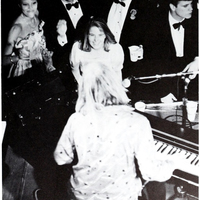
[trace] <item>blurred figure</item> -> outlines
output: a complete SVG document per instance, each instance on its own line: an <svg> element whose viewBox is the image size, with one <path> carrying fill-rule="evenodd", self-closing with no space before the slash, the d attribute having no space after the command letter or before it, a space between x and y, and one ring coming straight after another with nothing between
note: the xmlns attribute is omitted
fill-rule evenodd
<svg viewBox="0 0 200 200"><path fill-rule="evenodd" d="M71 164L77 155L77 162L73 166L73 171L70 181L72 193L76 197L71 197L71 199L130 199L137 200L141 194L142 188L142 183L136 171L136 166L135 159L136 159L143 178L148 181L164 181L170 178L175 167L174 161L166 160L162 160L158 159L149 122L145 117L133 111L133 109L129 104L130 101L126 94L126 90L119 82L112 69L100 63L94 62L83 67L82 81L79 83L78 94L78 98L76 106L76 112L69 119L65 127L55 150L54 155L56 162L60 165Z"/></svg>
<svg viewBox="0 0 200 200"><path fill-rule="evenodd" d="M64 181L58 181L59 175L64 170L59 170L53 158L53 152L63 129L70 115L75 111L69 95L59 78L54 66L52 58L53 52L48 50L46 46L46 40L43 29L45 22L40 20L38 0L19 0L19 5L21 13L13 23L8 35L8 39L2 59L3 69L7 71L6 78L3 83L3 109L5 110L3 114L7 124L2 146L3 146L3 163L7 150L7 146L10 145L15 153L22 157L34 167L34 177L40 190L35 194L35 199L52 200L60 198L58 189L55 187L61 188Z"/></svg>
<svg viewBox="0 0 200 200"><path fill-rule="evenodd" d="M44 63L47 72L50 72L54 70L52 59L52 52L47 50L46 45L45 38L43 34L43 29L44 21L40 22L38 17L39 13L37 8L38 4L37 0L22 0L18 2L21 9L21 13L19 17L14 21L9 33L7 43L4 51L3 62L4 67L10 67L8 78L21 76L25 74L27 69L32 68L32 61L36 61L38 63Z"/></svg>

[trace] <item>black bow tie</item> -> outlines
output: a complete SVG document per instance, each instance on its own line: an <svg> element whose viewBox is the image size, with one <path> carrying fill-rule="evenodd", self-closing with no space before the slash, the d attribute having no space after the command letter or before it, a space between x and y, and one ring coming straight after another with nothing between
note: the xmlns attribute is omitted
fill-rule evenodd
<svg viewBox="0 0 200 200"><path fill-rule="evenodd" d="M184 29L185 25L184 21L181 22L173 24L174 29L178 29L179 30L181 25L182 25Z"/></svg>
<svg viewBox="0 0 200 200"><path fill-rule="evenodd" d="M118 0L114 0L114 3L118 4L116 3L123 5L121 6L125 7L125 3Z"/></svg>
<svg viewBox="0 0 200 200"><path fill-rule="evenodd" d="M66 4L67 11L68 10L70 10L73 5L74 7L77 8L79 7L79 3L77 2L73 4Z"/></svg>

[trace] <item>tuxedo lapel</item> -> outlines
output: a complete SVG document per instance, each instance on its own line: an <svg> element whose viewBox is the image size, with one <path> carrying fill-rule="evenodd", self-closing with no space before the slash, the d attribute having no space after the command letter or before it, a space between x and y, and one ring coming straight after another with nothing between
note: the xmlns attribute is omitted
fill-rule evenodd
<svg viewBox="0 0 200 200"><path fill-rule="evenodd" d="M163 36L166 36L166 40L167 42L165 43L169 45L165 47L167 47L166 53L169 52L168 54L165 54L169 56L169 58L171 58L176 57L176 53L175 46L173 41L170 27L168 18L167 16L166 27L162 30L164 30L163 34L162 32Z"/></svg>
<svg viewBox="0 0 200 200"><path fill-rule="evenodd" d="M193 22L192 20L194 19L190 19L186 21L185 25L185 29L184 44L184 54L190 62L194 57L196 57L198 54L198 24L195 24L194 20Z"/></svg>
<svg viewBox="0 0 200 200"><path fill-rule="evenodd" d="M138 39L139 33L141 35L140 29L142 24L138 24L141 22L139 22L137 17L138 17L137 13L134 16L136 17L134 18L131 17L132 10L134 12L137 12L137 9L136 4L135 6L134 1L132 1L129 6L126 16L123 26L120 39L120 44L124 47L126 47L128 45L130 46L134 44L137 45L139 42L140 44L139 37Z"/></svg>

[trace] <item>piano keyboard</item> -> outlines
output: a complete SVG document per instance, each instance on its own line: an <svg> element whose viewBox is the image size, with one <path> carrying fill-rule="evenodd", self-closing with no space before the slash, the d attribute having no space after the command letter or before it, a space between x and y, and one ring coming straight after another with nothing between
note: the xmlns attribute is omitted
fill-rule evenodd
<svg viewBox="0 0 200 200"><path fill-rule="evenodd" d="M190 151L172 145L155 139L155 145L158 153L162 156L174 156L175 159L177 159L177 162L181 162L181 165L179 165L179 170L181 170L194 175L197 176L199 176L199 155Z"/></svg>
<svg viewBox="0 0 200 200"><path fill-rule="evenodd" d="M147 113L143 113L139 112L145 116L149 119L151 125L155 143L155 148L162 159L164 155L165 156L173 159L179 164L176 170L174 170L172 177L169 181L176 185L177 183L186 186L188 195L194 199L199 199L199 171L200 173L199 166L199 134L198 130L196 130L186 127L183 128L182 125L151 115Z"/></svg>

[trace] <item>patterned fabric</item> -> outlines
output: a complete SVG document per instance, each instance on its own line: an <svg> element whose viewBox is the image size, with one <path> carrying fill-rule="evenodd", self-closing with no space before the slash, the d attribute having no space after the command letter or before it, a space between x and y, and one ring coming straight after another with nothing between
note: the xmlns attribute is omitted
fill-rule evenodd
<svg viewBox="0 0 200 200"><path fill-rule="evenodd" d="M19 59L19 61L11 67L10 72L7 78L19 76L24 74L26 70L32 67L31 60L35 60L39 62L42 61L42 51L46 49L46 43L45 38L43 34L43 30L39 30L41 31L34 31L30 34L29 34L24 38L18 38L16 43L15 46L16 50L19 55L19 57L28 58L26 59Z"/></svg>
<svg viewBox="0 0 200 200"><path fill-rule="evenodd" d="M54 155L56 162L60 165L73 162L74 156L74 152L76 151L78 158L78 163L73 166L73 175L71 175L71 180L72 190L78 200L99 200L103 199L122 200L137 200L139 195L141 194L142 186L141 180L137 176L134 158L137 158L141 173L145 180L151 180L164 181L170 178L172 174L173 168L167 161L156 159L156 151L149 121L143 116L134 112L132 108L128 106L108 106L94 114L89 114L84 116L80 113L74 113L69 119L55 150Z"/></svg>

